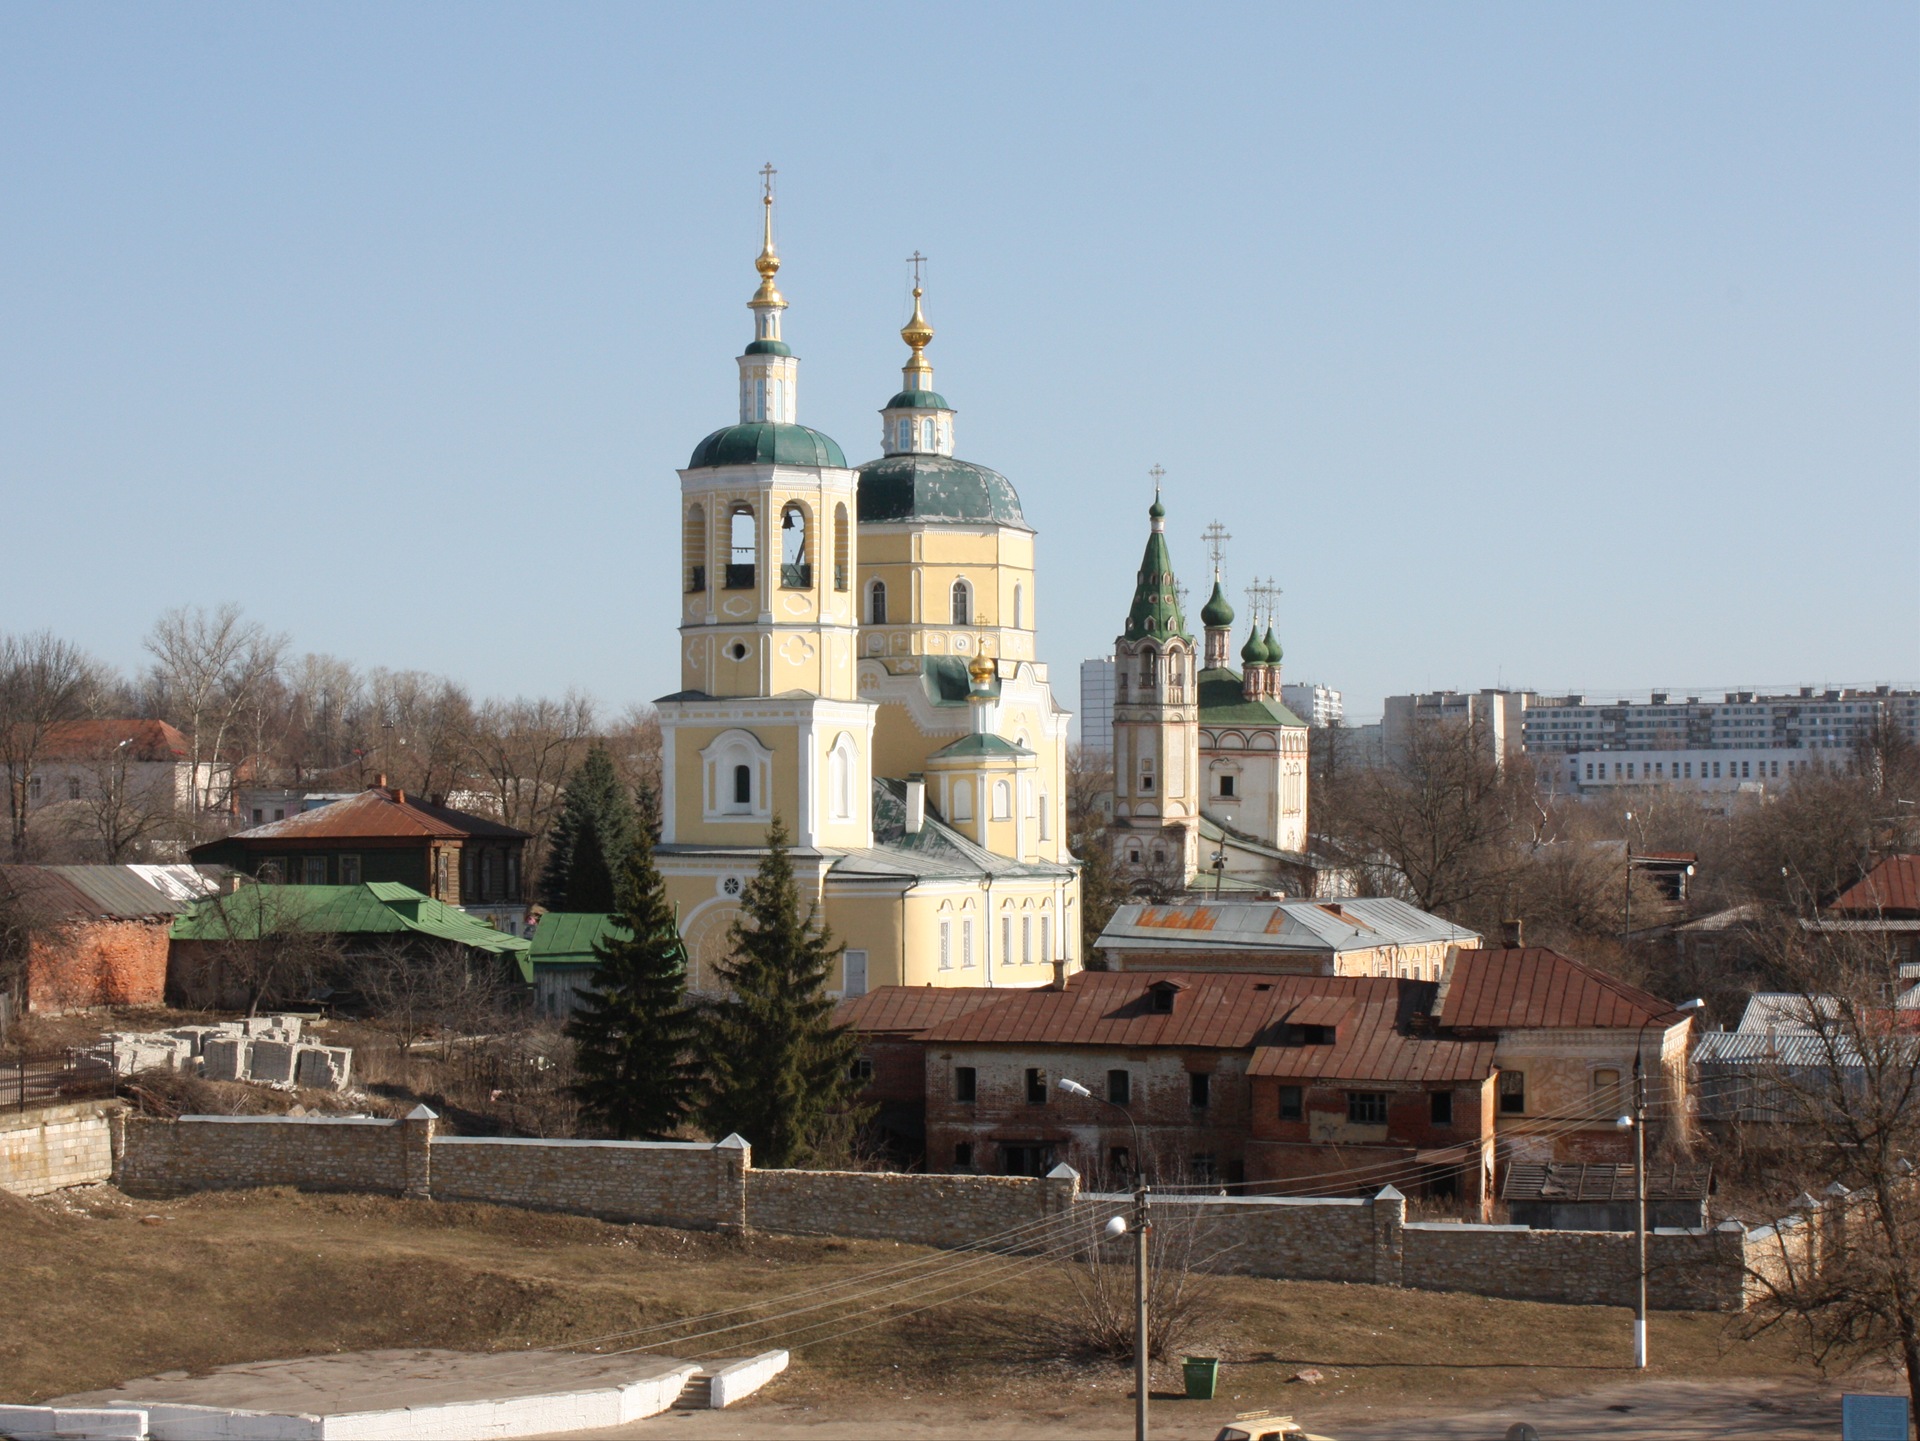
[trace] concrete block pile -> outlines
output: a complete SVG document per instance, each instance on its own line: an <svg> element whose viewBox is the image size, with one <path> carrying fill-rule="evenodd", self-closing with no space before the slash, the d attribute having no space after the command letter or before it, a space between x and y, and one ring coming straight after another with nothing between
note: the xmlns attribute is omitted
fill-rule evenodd
<svg viewBox="0 0 1920 1441"><path fill-rule="evenodd" d="M111 1033L85 1055L109 1064L120 1077L155 1068L198 1074L209 1080L253 1082L290 1090L296 1086L332 1090L346 1090L351 1080L352 1048L323 1046L303 1037L300 1016L274 1015L215 1024L183 1027L163 1032Z"/></svg>

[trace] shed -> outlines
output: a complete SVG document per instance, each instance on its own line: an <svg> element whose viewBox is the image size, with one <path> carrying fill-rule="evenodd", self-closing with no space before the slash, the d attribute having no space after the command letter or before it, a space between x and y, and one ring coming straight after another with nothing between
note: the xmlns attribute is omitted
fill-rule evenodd
<svg viewBox="0 0 1920 1441"><path fill-rule="evenodd" d="M1514 1224L1540 1229L1596 1231L1633 1231L1638 1221L1634 1169L1630 1164L1572 1162L1510 1163L1501 1190ZM1649 1165L1647 1177L1648 1227L1701 1229L1706 1226L1706 1206L1711 1187L1711 1168L1672 1162Z"/></svg>
<svg viewBox="0 0 1920 1441"><path fill-rule="evenodd" d="M532 936L530 949L521 960L522 974L533 987L535 1008L543 1015L565 1019L579 1008L581 994L592 989L600 961L595 947L606 939L629 939L631 934L615 915L604 913L550 911L542 915Z"/></svg>

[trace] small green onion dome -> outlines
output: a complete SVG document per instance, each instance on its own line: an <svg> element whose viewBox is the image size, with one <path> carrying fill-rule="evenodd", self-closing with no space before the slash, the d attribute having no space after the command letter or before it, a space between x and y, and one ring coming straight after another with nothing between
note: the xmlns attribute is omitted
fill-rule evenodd
<svg viewBox="0 0 1920 1441"><path fill-rule="evenodd" d="M762 355L791 356L792 352L789 346L782 341L769 339L758 339L749 343L744 351L745 355Z"/></svg>
<svg viewBox="0 0 1920 1441"><path fill-rule="evenodd" d="M1150 518L1156 520L1164 519L1166 512L1157 494L1149 512Z"/></svg>
<svg viewBox="0 0 1920 1441"><path fill-rule="evenodd" d="M1220 582L1217 578L1211 596L1201 611L1201 618L1206 628L1224 628L1232 626L1235 614L1224 592Z"/></svg>
<svg viewBox="0 0 1920 1441"><path fill-rule="evenodd" d="M1269 624L1263 640L1267 663L1272 664L1279 664L1283 658L1283 652L1271 626Z"/></svg>
<svg viewBox="0 0 1920 1441"><path fill-rule="evenodd" d="M731 425L708 435L695 449L686 468L699 469L739 464L785 464L846 469L846 460L838 444L826 435L795 423L759 421Z"/></svg>
<svg viewBox="0 0 1920 1441"><path fill-rule="evenodd" d="M1249 636L1240 653L1243 663L1248 666L1265 664L1267 659L1265 647L1256 628L1250 630Z"/></svg>
<svg viewBox="0 0 1920 1441"><path fill-rule="evenodd" d="M898 392L882 410L908 409L947 410L953 409L940 393L923 389L915 389Z"/></svg>

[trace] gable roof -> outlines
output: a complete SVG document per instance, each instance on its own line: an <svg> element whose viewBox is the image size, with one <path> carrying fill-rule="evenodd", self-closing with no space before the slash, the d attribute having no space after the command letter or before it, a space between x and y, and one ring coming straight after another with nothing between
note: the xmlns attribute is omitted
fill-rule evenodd
<svg viewBox="0 0 1920 1441"><path fill-rule="evenodd" d="M1514 1163L1508 1165L1500 1193L1503 1200L1562 1202L1609 1202L1634 1201L1637 1195L1633 1165L1625 1163L1553 1162L1541 1163ZM1646 1174L1646 1198L1651 1201L1703 1201L1711 1188L1711 1166L1686 1166L1677 1161L1649 1164Z"/></svg>
<svg viewBox="0 0 1920 1441"><path fill-rule="evenodd" d="M1305 727L1306 723L1279 700L1267 698L1246 698L1244 691L1244 681L1241 673L1225 668L1208 668L1198 674L1198 724L1203 728Z"/></svg>
<svg viewBox="0 0 1920 1441"><path fill-rule="evenodd" d="M1545 948L1461 949L1448 961L1436 1003L1435 1020L1458 1029L1616 1028L1633 1027L1674 1017L1672 1004L1590 965Z"/></svg>
<svg viewBox="0 0 1920 1441"><path fill-rule="evenodd" d="M918 1035L933 1026L1004 997L1005 991L981 987L931 987L887 986L841 1001L835 1011L834 1022L868 1034Z"/></svg>
<svg viewBox="0 0 1920 1441"><path fill-rule="evenodd" d="M529 832L415 797L400 789L374 786L347 799L238 832L193 848L192 855L231 843L302 843L373 839L529 839Z"/></svg>
<svg viewBox="0 0 1920 1441"><path fill-rule="evenodd" d="M1865 877L1840 895L1828 909L1862 918L1880 917L1905 918L1920 916L1920 855L1903 854L1891 856L1882 861Z"/></svg>
<svg viewBox="0 0 1920 1441"><path fill-rule="evenodd" d="M495 929L466 913L398 883L372 882L348 886L244 884L236 893L197 902L175 920L171 932L172 940L220 942L254 939L278 931L341 935L414 934L497 954L516 954L530 950L530 941Z"/></svg>
<svg viewBox="0 0 1920 1441"><path fill-rule="evenodd" d="M97 919L168 919L185 910L197 900L218 893L226 868L177 865L78 865L66 866L0 865L0 893L17 898L33 919L45 923Z"/></svg>

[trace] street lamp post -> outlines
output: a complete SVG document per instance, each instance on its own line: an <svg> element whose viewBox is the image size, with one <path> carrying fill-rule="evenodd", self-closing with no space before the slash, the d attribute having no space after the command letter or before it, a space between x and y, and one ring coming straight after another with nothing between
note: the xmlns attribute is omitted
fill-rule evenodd
<svg viewBox="0 0 1920 1441"><path fill-rule="evenodd" d="M1132 1135L1135 1178L1133 1219L1135 1303L1135 1441L1148 1441L1148 1427L1150 1374L1149 1339L1149 1235L1151 1228L1149 1209L1149 1188L1145 1180L1144 1161L1137 1124L1127 1108L1107 1098L1096 1096L1087 1086L1064 1076L1058 1083L1059 1090L1080 1098L1097 1100L1118 1110L1128 1120ZM1109 1224L1108 1235L1117 1234Z"/></svg>
<svg viewBox="0 0 1920 1441"><path fill-rule="evenodd" d="M1642 1057L1645 1030L1659 1017L1649 1017L1638 1030L1633 1065L1633 1112L1617 1118L1616 1126L1633 1131L1636 1214L1636 1289L1633 1343L1633 1365L1637 1370L1648 1367L1647 1326L1647 1205L1645 1124L1647 1112ZM1704 1005L1703 999L1695 998L1677 1005L1671 1014L1695 1011Z"/></svg>

